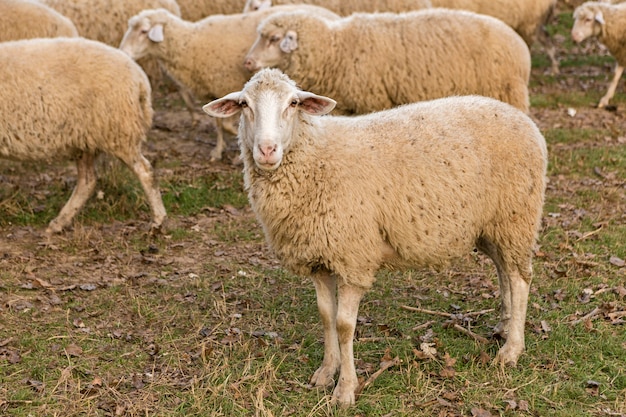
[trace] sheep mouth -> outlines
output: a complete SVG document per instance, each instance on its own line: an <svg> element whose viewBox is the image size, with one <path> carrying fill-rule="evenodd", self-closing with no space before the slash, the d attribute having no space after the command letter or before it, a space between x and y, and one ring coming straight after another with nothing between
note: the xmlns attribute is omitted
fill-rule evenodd
<svg viewBox="0 0 626 417"><path fill-rule="evenodd" d="M265 171L273 171L277 169L280 165L282 161L279 161L271 163L272 162L267 162L255 161L256 166L262 170Z"/></svg>

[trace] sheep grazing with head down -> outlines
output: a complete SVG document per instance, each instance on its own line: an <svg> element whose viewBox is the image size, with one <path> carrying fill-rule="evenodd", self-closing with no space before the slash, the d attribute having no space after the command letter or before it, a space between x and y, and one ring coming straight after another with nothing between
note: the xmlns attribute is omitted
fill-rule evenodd
<svg viewBox="0 0 626 417"><path fill-rule="evenodd" d="M351 16L331 21L319 16L298 12L282 12L271 15L259 24L258 35L244 62L247 69L253 72L265 67L279 68L304 89L331 97L337 101L336 113L361 114L386 109L403 104L455 95L479 94L505 101L524 111L529 107L528 86L531 64L528 47L516 32L498 19L465 11L441 9L426 9L404 13L356 13Z"/></svg>
<svg viewBox="0 0 626 417"><path fill-rule="evenodd" d="M15 40L45 37L73 37L78 36L77 30L71 20L51 8L44 5L34 0L0 0L0 42Z"/></svg>
<svg viewBox="0 0 626 417"><path fill-rule="evenodd" d="M70 198L57 217L50 222L46 233L60 232L71 223L72 219L94 192L96 184L95 158L98 154L105 153L119 158L135 173L144 189L152 211L153 228L160 227L166 216L160 193L154 182L150 162L141 154L141 146L152 123L151 91L149 82L143 70L123 52L99 42L77 37L73 38L41 38L0 43L0 89L4 98L0 101L0 157L21 161L48 161L52 159L72 159L76 160L78 180Z"/></svg>
<svg viewBox="0 0 626 417"><path fill-rule="evenodd" d="M502 296L501 319L495 330L507 339L496 357L503 364L515 364L524 349L524 326L532 269L532 254L540 223L544 196L547 155L545 140L529 116L505 103L481 96L452 97L412 104L362 116L319 116L330 112L336 103L331 99L298 89L293 81L277 69L264 69L251 78L242 90L204 105L203 110L214 117L229 117L240 112L239 142L244 162L244 179L250 203L264 230L267 241L284 266L295 273L312 276L324 330L324 357L320 368L312 375L313 386L331 385L338 370L340 375L332 397L344 406L354 403L358 382L353 360L353 339L360 299L374 282L376 273L382 266L399 267L442 265L477 248L495 262Z"/></svg>
<svg viewBox="0 0 626 417"><path fill-rule="evenodd" d="M617 62L615 68L613 78L608 88L607 92L601 99L598 105L600 109L608 106L615 93L626 64L626 3L614 4L592 1L584 3L575 9L573 14L574 22L571 32L572 39L578 43L582 42L588 38L596 37L600 42L606 46Z"/></svg>

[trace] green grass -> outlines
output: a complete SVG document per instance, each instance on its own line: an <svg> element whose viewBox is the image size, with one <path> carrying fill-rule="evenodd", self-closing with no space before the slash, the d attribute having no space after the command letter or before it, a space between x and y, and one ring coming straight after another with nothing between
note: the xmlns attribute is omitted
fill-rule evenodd
<svg viewBox="0 0 626 417"><path fill-rule="evenodd" d="M619 118L626 94L618 88L616 119L593 107L604 92L604 75L589 77L589 67L608 64L608 57L596 58L576 54L569 40L564 41L565 68L579 69L585 82L595 81L590 91L578 88L576 72L556 76L546 75L547 61L533 53L532 108L550 118L542 129L549 147L548 187L526 323L526 352L515 369L502 369L492 363L501 341L490 339L484 345L453 328L449 317L406 310L403 306L416 306L442 313L464 313L496 309L471 318L471 331L487 337L498 321L499 296L494 266L483 255L471 254L442 270L380 271L377 282L361 303L354 347L358 375L365 379L377 372L384 357L398 357L401 363L386 370L365 389L354 407L343 409L330 405L331 390L313 389L307 383L323 357L322 331L311 280L285 272L267 249L262 231L248 206L240 168L214 166L194 156L167 159L158 165L159 181L171 225L162 235L148 236L138 226L150 219L142 189L127 169L119 164L106 165L98 183L103 199L92 198L76 219L74 229L44 242L39 234L68 198L74 181L71 164L0 164L0 415L15 417L44 416L342 416L472 416L476 415L586 417L626 415L625 326L609 314L625 310L626 268L615 259L626 259L626 146ZM423 359L418 350L425 339L438 349L434 359ZM587 113L570 123L557 118L570 107ZM553 30L566 35L571 19L563 14ZM171 149L176 150L182 135L173 131ZM575 323L598 308L598 315ZM446 370L447 356L455 362ZM81 349L69 356L73 344Z"/></svg>

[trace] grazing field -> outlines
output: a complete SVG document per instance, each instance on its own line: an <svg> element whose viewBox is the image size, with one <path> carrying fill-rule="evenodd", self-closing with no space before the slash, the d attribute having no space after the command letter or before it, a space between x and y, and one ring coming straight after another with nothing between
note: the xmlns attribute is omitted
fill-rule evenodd
<svg viewBox="0 0 626 417"><path fill-rule="evenodd" d="M312 389L307 383L322 359L322 335L312 282L284 271L268 250L243 191L241 168L228 163L238 152L232 140L223 163L208 163L216 134L208 116L195 134L182 101L166 87L156 93L156 118L145 152L155 167L170 220L163 235L148 236L149 211L139 184L122 164L104 157L99 164L98 193L77 216L72 230L46 239L42 232L69 196L76 179L72 163L30 164L0 161L0 416L481 416L626 416L626 92L622 81L610 110L594 108L611 80L614 61L595 41L574 46L569 36L572 8L562 3L550 29L555 34L562 74L548 75L549 62L537 44L533 49L533 71L531 79L531 115L547 138L549 153L549 182L526 324L526 352L515 369L502 369L491 364L501 342L488 336L498 321L499 293L494 266L483 255L470 254L447 269L383 273L361 304L355 344L356 367L365 387L353 408L336 410L329 402L331 391Z"/></svg>

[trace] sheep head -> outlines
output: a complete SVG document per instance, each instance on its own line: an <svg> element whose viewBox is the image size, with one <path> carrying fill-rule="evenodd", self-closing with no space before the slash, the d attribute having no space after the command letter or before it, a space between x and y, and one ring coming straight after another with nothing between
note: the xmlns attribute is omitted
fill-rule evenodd
<svg viewBox="0 0 626 417"><path fill-rule="evenodd" d="M268 8L272 6L272 1L270 0L248 0L245 5L244 8L243 13L246 13L254 11L262 10Z"/></svg>
<svg viewBox="0 0 626 417"><path fill-rule="evenodd" d="M571 37L575 42L579 43L588 38L598 36L602 34L605 23L602 9L597 2L587 2L575 9L573 16L575 20L571 32Z"/></svg>
<svg viewBox="0 0 626 417"><path fill-rule="evenodd" d="M175 16L165 9L155 9L153 10L145 10L129 19L128 28L122 40L119 48L130 56L135 60L143 58L151 54L153 50L150 46L164 42L164 29L170 16Z"/></svg>
<svg viewBox="0 0 626 417"><path fill-rule="evenodd" d="M277 169L281 164L284 154L289 150L297 128L304 114L316 116L329 113L336 105L335 100L298 89L293 81L277 69L264 69L251 78L241 91L228 94L203 106L203 110L212 117L226 118L241 112L239 135L240 146L251 152L256 166L263 170L270 171Z"/></svg>

